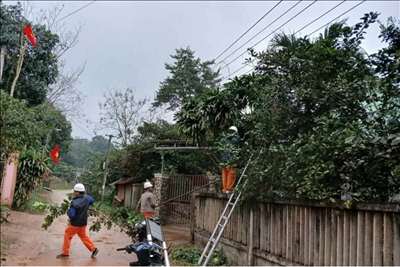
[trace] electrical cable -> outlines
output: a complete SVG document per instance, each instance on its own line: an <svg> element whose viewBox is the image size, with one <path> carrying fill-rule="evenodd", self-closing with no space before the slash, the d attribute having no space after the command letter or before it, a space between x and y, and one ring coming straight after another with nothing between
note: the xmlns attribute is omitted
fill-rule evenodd
<svg viewBox="0 0 400 267"><path fill-rule="evenodd" d="M363 1L359 3L350 9L338 16L334 19L321 27L309 34L310 35L311 35L325 27L330 24L334 21L337 20L337 19L351 11L365 2L367 0L363 0Z"/></svg>
<svg viewBox="0 0 400 267"><path fill-rule="evenodd" d="M364 0L359 3L341 14L329 22L325 24L316 30L305 36L309 36L320 30L335 21L339 18L351 11L365 2L367 0ZM247 64L243 66L229 75L225 77L222 78L222 82L223 81L227 79L233 75L247 66L249 65ZM248 74L249 73L255 69L255 67L252 68L252 69L243 74L244 75ZM303 28L295 32L294 34L298 33L300 31L306 27L303 27ZM333 10L334 8L324 14L323 16L327 14ZM310 23L306 25L308 26L313 23ZM254 62L255 58L254 60L249 63ZM338 4L335 8L339 6ZM318 17L321 18L322 16ZM316 20L312 21L315 22Z"/></svg>
<svg viewBox="0 0 400 267"><path fill-rule="evenodd" d="M84 129L76 123L70 118L69 119L70 121L83 131L91 137L93 138L95 136L89 133Z"/></svg>
<svg viewBox="0 0 400 267"><path fill-rule="evenodd" d="M227 59L238 51L248 43L264 31L277 21L282 17L289 12L295 7L303 1L301 0L294 5L292 7L282 14L276 19L271 23L265 27L255 35L230 54L214 66L213 69L217 68L216 67ZM226 65L224 68L227 67ZM247 53L247 50L246 51Z"/></svg>
<svg viewBox="0 0 400 267"><path fill-rule="evenodd" d="M90 5L97 1L98 0L95 0L78 9L63 17L55 22L56 23L57 23L62 20L76 13Z"/></svg>
<svg viewBox="0 0 400 267"><path fill-rule="evenodd" d="M214 59L215 61L219 58L228 50L234 45L242 38L253 28L262 20L271 12L278 6L280 5L283 0L280 0L279 2L266 13L255 23L244 33L237 39L227 48Z"/></svg>
<svg viewBox="0 0 400 267"><path fill-rule="evenodd" d="M323 14L306 25L297 31L292 35L294 35L298 33L302 30L304 29L315 22L316 21L323 17L341 5L347 1L345 0L344 0L329 10L327 11Z"/></svg>
<svg viewBox="0 0 400 267"><path fill-rule="evenodd" d="M250 49L254 48L256 46L266 39L268 37L274 33L278 30L280 29L292 20L298 16L302 13L307 9L313 5L318 1L316 0L313 1L313 2L303 9L290 19L287 21L282 25L275 30L273 31L258 42L256 44L249 48ZM228 66L238 59L243 55L247 53L248 52L247 50L245 51L233 60L226 65ZM226 66L220 69L221 70L227 67Z"/></svg>

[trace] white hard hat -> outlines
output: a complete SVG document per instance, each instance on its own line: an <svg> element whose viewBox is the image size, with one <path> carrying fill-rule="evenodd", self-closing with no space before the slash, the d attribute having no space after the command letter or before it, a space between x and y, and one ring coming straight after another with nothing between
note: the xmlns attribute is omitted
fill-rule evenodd
<svg viewBox="0 0 400 267"><path fill-rule="evenodd" d="M85 188L83 184L79 183L78 183L74 186L73 190L79 192L85 192Z"/></svg>
<svg viewBox="0 0 400 267"><path fill-rule="evenodd" d="M145 182L144 185L144 189L146 189L154 186L149 182Z"/></svg>
<svg viewBox="0 0 400 267"><path fill-rule="evenodd" d="M231 130L232 130L236 132L237 134L238 132L238 130L236 126L232 126L228 129Z"/></svg>

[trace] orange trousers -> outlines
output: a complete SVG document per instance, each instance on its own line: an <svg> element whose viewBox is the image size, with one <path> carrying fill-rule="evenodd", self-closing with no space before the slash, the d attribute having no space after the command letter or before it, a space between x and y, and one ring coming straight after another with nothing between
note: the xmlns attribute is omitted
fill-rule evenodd
<svg viewBox="0 0 400 267"><path fill-rule="evenodd" d="M233 191L234 185L235 185L236 175L236 169L235 167L231 167L227 168L228 167L223 167L222 170L222 182L223 188L222 192L225 193L228 191Z"/></svg>
<svg viewBox="0 0 400 267"><path fill-rule="evenodd" d="M70 225L66 228L64 236L64 242L63 247L62 254L67 255L69 255L70 246L72 238L77 234L83 243L91 253L95 248L95 246L89 237L87 236L86 231L86 226L77 227L75 226Z"/></svg>
<svg viewBox="0 0 400 267"><path fill-rule="evenodd" d="M154 217L154 213L152 212L143 212L142 215L144 218L149 218L147 217L152 218Z"/></svg>

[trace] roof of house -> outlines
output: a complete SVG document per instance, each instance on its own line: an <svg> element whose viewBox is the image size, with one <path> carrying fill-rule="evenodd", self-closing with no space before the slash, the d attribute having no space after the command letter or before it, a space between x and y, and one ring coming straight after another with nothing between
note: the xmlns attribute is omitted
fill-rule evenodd
<svg viewBox="0 0 400 267"><path fill-rule="evenodd" d="M134 178L125 178L117 180L114 184L116 185L119 185L131 183L135 182L138 179Z"/></svg>

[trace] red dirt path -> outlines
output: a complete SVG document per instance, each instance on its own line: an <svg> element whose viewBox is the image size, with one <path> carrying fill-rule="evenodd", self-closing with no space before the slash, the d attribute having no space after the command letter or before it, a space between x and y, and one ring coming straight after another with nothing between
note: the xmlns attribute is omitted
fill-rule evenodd
<svg viewBox="0 0 400 267"><path fill-rule="evenodd" d="M99 233L89 232L89 236L99 249L99 255L94 259L92 259L89 252L77 236L74 237L71 244L70 259L66 260L55 259L56 255L60 253L62 247L64 230L67 225L67 219L66 215L57 218L49 229L45 230L41 228L45 215L39 214L30 214L21 212L11 211L11 216L8 218L11 223L6 223L1 226L1 232L3 237L5 237L8 247L5 252L6 261L1 262L1 266L111 266L128 266L130 261L136 261L136 256L132 254L130 255L123 252L117 252L116 248L123 247L130 243L130 238L116 227L110 230L102 229ZM189 245L189 230L171 227L166 226L164 229L165 236L168 244L172 242L172 247ZM48 193L53 203L61 203L66 196L71 190L58 190ZM93 219L89 217L89 225Z"/></svg>

